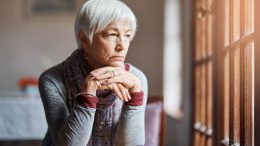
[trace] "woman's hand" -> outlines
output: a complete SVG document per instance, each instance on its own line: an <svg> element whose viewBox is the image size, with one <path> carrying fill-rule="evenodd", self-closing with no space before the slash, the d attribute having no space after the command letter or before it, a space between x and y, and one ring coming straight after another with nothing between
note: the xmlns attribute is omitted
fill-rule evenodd
<svg viewBox="0 0 260 146"><path fill-rule="evenodd" d="M121 100L127 101L131 99L131 97L128 91L122 84L118 83L113 83L108 85L104 85L100 82L103 82L96 79L96 78L91 75L89 75L85 80L83 83L82 87L81 92L85 92L94 96L96 96L96 91L99 90L104 90L108 89L109 90L113 90L118 96Z"/></svg>
<svg viewBox="0 0 260 146"><path fill-rule="evenodd" d="M125 88L129 89L129 92L141 92L141 83L139 79L136 76L120 67L102 67L91 72L90 74L96 78L102 85L108 85L116 83L118 84L118 83L122 84Z"/></svg>

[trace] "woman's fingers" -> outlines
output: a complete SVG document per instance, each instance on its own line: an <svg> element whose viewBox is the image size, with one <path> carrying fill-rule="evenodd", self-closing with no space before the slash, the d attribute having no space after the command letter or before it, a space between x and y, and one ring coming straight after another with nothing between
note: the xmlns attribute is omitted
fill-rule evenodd
<svg viewBox="0 0 260 146"><path fill-rule="evenodd" d="M121 70L116 70L118 69L111 71L110 71L103 74L101 74L94 77L98 80L101 80L113 78L118 77L124 77L122 76L123 74Z"/></svg>
<svg viewBox="0 0 260 146"><path fill-rule="evenodd" d="M116 76L118 77L108 78L110 79L105 79L101 81L101 84L106 85L108 85L114 83L121 83L124 81L120 78L122 77Z"/></svg>
<svg viewBox="0 0 260 146"><path fill-rule="evenodd" d="M101 80L111 78L116 77L115 71L110 71L106 72L106 73L95 76L96 79Z"/></svg>
<svg viewBox="0 0 260 146"><path fill-rule="evenodd" d="M128 89L123 86L122 84L118 83L114 83L106 85L101 84L98 80L95 80L95 84L96 84L98 90L104 90L109 89L107 90L112 90L116 93L120 100L126 101L126 102L130 100L131 98L130 93L129 95Z"/></svg>
<svg viewBox="0 0 260 146"><path fill-rule="evenodd" d="M117 95L121 100L124 100L124 98L119 88L116 84L111 84L111 86L113 86L114 93L115 91Z"/></svg>
<svg viewBox="0 0 260 146"><path fill-rule="evenodd" d="M131 99L131 97L129 93L129 91L136 91L138 90L134 88L138 86L135 85L139 83L139 81L135 76L119 67L103 67L95 70L90 73L95 79L98 83L99 89L103 90L106 89L114 90L114 91L121 100L127 101Z"/></svg>
<svg viewBox="0 0 260 146"><path fill-rule="evenodd" d="M94 70L90 72L90 74L96 77L100 75L104 74L108 72L109 72L113 71L118 68L114 67L101 67L103 68L99 68Z"/></svg>
<svg viewBox="0 0 260 146"><path fill-rule="evenodd" d="M130 101L131 99L131 97L129 92L127 88L126 90L127 96Z"/></svg>
<svg viewBox="0 0 260 146"><path fill-rule="evenodd" d="M114 90L115 94L116 93L120 100L126 101L126 102L130 100L131 98L130 94L129 94L127 89L121 84L117 84L113 83L115 84L111 84L107 86L105 86L106 89L106 87L113 90Z"/></svg>
<svg viewBox="0 0 260 146"><path fill-rule="evenodd" d="M118 87L123 96L125 102L126 101L127 102L129 100L125 89L121 84L117 84Z"/></svg>
<svg viewBox="0 0 260 146"><path fill-rule="evenodd" d="M96 79L100 81L102 85L107 85L115 83L120 83L126 88L132 91L133 90L138 90L136 89L131 89L138 86L135 86L140 82L137 77L136 77L132 74L126 71L119 67L101 67L103 68L99 68L91 72L91 76L92 74ZM104 81L101 81L102 80Z"/></svg>

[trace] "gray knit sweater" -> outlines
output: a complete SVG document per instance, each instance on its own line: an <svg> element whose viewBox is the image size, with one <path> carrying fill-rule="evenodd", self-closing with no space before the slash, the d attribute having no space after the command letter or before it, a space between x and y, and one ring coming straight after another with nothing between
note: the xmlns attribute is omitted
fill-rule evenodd
<svg viewBox="0 0 260 146"><path fill-rule="evenodd" d="M109 98L110 93L101 93L97 95L100 99L96 109L94 108L90 108L79 105L75 106L70 114L66 102L67 95L65 86L63 80L63 63L49 69L42 74L39 79L39 88L42 101L44 106L46 118L48 125L48 130L43 142L43 146L116 146L142 146L145 142L144 119L144 112L147 99L147 80L144 74L137 68L130 64L129 65L129 71L138 77L142 84L142 90L144 93L144 101L142 106L125 106L122 101L117 98Z"/></svg>

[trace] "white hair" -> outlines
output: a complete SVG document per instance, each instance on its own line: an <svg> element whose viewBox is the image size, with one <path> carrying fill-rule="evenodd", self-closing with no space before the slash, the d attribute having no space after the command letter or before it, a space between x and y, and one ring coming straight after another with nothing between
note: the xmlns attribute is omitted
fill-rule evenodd
<svg viewBox="0 0 260 146"><path fill-rule="evenodd" d="M84 32L88 39L91 44L93 39L94 34L101 32L108 26L111 22L121 20L125 20L129 21L131 28L132 33L131 37L131 41L132 40L137 28L137 21L135 16L131 10L126 4L121 1L117 0L87 0L83 5L78 13L75 23L75 30L76 40L79 48L80 46L79 33Z"/></svg>

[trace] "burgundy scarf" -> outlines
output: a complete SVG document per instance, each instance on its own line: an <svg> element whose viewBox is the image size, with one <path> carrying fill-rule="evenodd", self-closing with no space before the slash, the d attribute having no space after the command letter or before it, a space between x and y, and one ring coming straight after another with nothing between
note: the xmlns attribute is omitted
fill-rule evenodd
<svg viewBox="0 0 260 146"><path fill-rule="evenodd" d="M67 92L67 103L70 113L75 103L75 95L80 91L82 84L82 83L87 75L88 73L89 75L90 70L89 66L85 57L85 54L84 49L80 48L78 49L77 49L65 60L64 65L64 81Z"/></svg>

